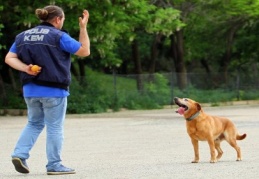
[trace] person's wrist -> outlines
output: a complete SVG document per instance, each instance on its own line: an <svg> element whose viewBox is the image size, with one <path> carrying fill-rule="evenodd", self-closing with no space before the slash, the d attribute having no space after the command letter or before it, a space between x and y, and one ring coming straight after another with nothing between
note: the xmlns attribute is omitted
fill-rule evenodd
<svg viewBox="0 0 259 179"><path fill-rule="evenodd" d="M81 27L80 25L80 30L86 30L86 26Z"/></svg>

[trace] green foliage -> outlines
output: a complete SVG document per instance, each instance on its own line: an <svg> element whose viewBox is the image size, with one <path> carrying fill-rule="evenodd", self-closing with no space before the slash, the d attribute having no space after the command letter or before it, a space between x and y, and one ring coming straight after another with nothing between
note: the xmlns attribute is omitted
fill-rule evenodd
<svg viewBox="0 0 259 179"><path fill-rule="evenodd" d="M66 17L64 28L68 30L73 37L78 38L78 16L81 15L83 9L89 10L90 16L88 30L91 42L91 59L100 59L95 61L98 67L120 67L122 63L131 58L130 43L139 36L153 36L158 33L166 36L165 42L168 41L168 36L172 34L177 30L184 29L184 53L186 61L191 62L202 59L207 59L211 65L215 66L226 50L226 34L235 24L240 24L241 28L238 30L238 34L231 50L242 55L242 60L246 61L250 60L252 54L254 59L259 59L257 53L258 43L257 36L258 28L259 4L257 0L248 1L240 0L231 1L211 0L207 1L201 0L188 1L184 0L153 1L139 0L120 0L116 1L106 0L87 1L83 0L63 0L37 1L28 0L24 1L3 1L0 7L1 12L0 35L1 37L0 48L6 47L9 48L14 39L15 35L21 31L40 23L34 14L34 10L39 7L43 7L49 4L55 4L60 6L64 9ZM152 43L150 40L140 45L140 54L146 54L141 56L142 62L145 59ZM165 46L163 59L170 60L164 55L170 52L169 46ZM121 53L120 50L128 49L126 53ZM239 59L233 57L234 61ZM5 35L1 36L4 31ZM126 47L121 48L122 45Z"/></svg>
<svg viewBox="0 0 259 179"><path fill-rule="evenodd" d="M226 13L231 15L232 16L241 16L239 15L246 17L253 17L257 18L259 15L259 10L258 12L259 5L259 1L257 0L243 1L245 0L237 0L233 1L229 1L228 3L223 3L225 8L226 8Z"/></svg>
<svg viewBox="0 0 259 179"><path fill-rule="evenodd" d="M68 106L67 113L73 114L94 113L101 113L111 109L117 111L123 108L134 110L138 109L158 109L163 108L164 105L169 105L175 96L182 97L191 98L200 102L201 103L208 103L212 106L216 106L223 102L243 100L252 100L259 99L259 91L253 87L250 89L242 89L222 88L206 90L196 88L190 84L185 90L179 90L177 87L171 88L169 82L166 77L166 75L161 74L147 75L143 76L144 81L144 90L139 92L136 88L136 83L135 76L106 75L87 69L87 78L83 83L79 83L74 76L70 88L70 95L68 98ZM26 109L25 103L20 93L12 90L9 85L7 92L9 104L0 103L0 109Z"/></svg>
<svg viewBox="0 0 259 179"><path fill-rule="evenodd" d="M89 113L104 112L111 108L115 111L119 110L123 108L134 110L145 109L160 109L165 105L169 105L174 96L191 98L202 103L209 103L213 106L218 106L220 102L259 99L259 96L257 90L241 90L237 91L230 88L222 88L206 90L198 89L191 85L190 85L184 90L180 90L175 86L172 90L170 87L169 82L165 76L159 73L149 76L145 76L146 79L150 79L144 82L144 90L140 92L136 90L136 82L134 76L118 76L106 75L88 70L89 75L94 77L94 80L87 80L88 85L83 87L78 85L75 79L71 88L71 95L69 98L69 102L68 113Z"/></svg>
<svg viewBox="0 0 259 179"><path fill-rule="evenodd" d="M12 90L11 86L7 86L6 89L6 95L8 99L8 100L1 101L0 104L0 109L26 109L26 105L23 96L22 98L22 94L21 91L16 91Z"/></svg>
<svg viewBox="0 0 259 179"><path fill-rule="evenodd" d="M77 22L75 17L75 13L80 13L85 8L89 10L90 15L88 27L88 30L91 41L91 58L102 59L96 62L99 66L110 67L120 67L125 57L126 56L119 56L119 46L122 40L125 43L129 45L137 36L139 32L147 32L151 34L162 33L160 34L168 35L172 34L176 29L180 29L183 25L180 21L180 11L170 8L159 8L144 0L118 1L89 1L85 2L84 0L72 1L60 1L56 1L64 8L66 16L66 21L64 25L65 28L72 32L73 36L77 36Z"/></svg>
<svg viewBox="0 0 259 179"><path fill-rule="evenodd" d="M158 7L154 14L153 13L150 19L147 23L146 28L147 32L152 33L159 33L168 36L172 34L177 30L178 30L182 29L185 25L180 19L180 11L172 8L167 8L163 9Z"/></svg>
<svg viewBox="0 0 259 179"><path fill-rule="evenodd" d="M120 101L121 106L126 108L129 109L151 109L162 108L164 104L165 105L170 103L170 89L168 86L168 81L163 75L159 74L155 74L149 82L145 82L144 86L144 90L140 92L136 90L130 90L124 91L124 93L121 92L122 91L120 88L120 93L118 96L118 98Z"/></svg>
<svg viewBox="0 0 259 179"><path fill-rule="evenodd" d="M2 23L1 21L0 26L0 40L2 35L3 35L1 30L5 27L4 26ZM0 44L0 50L5 47L1 42ZM0 13L3 13L1 11L3 10L3 6L0 5ZM1 19L1 14L0 17ZM1 58L1 54L0 56ZM0 64L0 66L1 66L1 65Z"/></svg>
<svg viewBox="0 0 259 179"><path fill-rule="evenodd" d="M166 78L161 74L158 73L154 74L154 80L151 81L145 84L144 89L145 89L145 93L151 98L153 99L153 103L157 103L161 105L167 104L169 102L170 94L169 82L167 78Z"/></svg>
<svg viewBox="0 0 259 179"><path fill-rule="evenodd" d="M145 90L142 92L138 92L136 89L135 80L130 78L129 79L122 77L116 77L109 75L105 75L94 72L90 70L87 70L88 74L86 85L80 86L76 80L74 79L70 89L71 94L69 98L68 109L68 113L93 113L104 112L112 108L115 112L121 108L134 109L149 109L160 108L164 105L169 103L170 95L170 90L168 87L168 81L160 74L156 74L154 82L149 82L145 84Z"/></svg>
<svg viewBox="0 0 259 179"><path fill-rule="evenodd" d="M89 10L90 15L88 29L91 42L91 54L89 61L97 69L110 69L124 65L126 70L120 68L123 74L128 74L136 71L133 61L131 43L134 40L138 41L138 54L141 62L142 72L150 70L151 48L157 48L155 71L161 72L165 70L160 66L167 66L166 70L174 68L178 63L172 64L172 45L178 44L168 37L178 30L183 30L183 53L188 72L205 71L204 67L199 64L201 60L207 61L207 71L211 73L222 70L221 66L226 64L226 71L242 71L243 76L252 76L255 82L246 79L245 83L258 84L258 80L259 42L258 38L259 28L258 18L259 14L259 0L234 0L230 1L214 0L194 0L190 1L184 0L151 1L141 0L119 0L115 1L107 0L86 1L82 0L61 0L39 1L26 0L24 1L2 1L0 8L0 39L1 59L5 58L6 50L11 46L16 34L39 23L34 14L34 10L39 7L43 7L49 4L55 4L60 6L64 9L66 16L64 28L68 30L72 37L78 38L78 16L81 15L83 9ZM74 80L71 90L69 109L71 113L98 112L104 111L108 108L117 109L123 107L135 109L159 107L163 104L167 104L166 96L169 96L167 82L162 79L146 82L144 86L144 91L140 92L136 91L136 83L134 79L117 76L117 84L115 85L113 79L110 75L102 75L88 72L87 81L82 86ZM172 94L195 97L217 104L218 101L258 98L252 93L239 89L233 91L229 89L221 91L217 89L204 91L193 86L181 91L176 88L170 90ZM4 59L0 64L2 76L6 82L12 81L7 77L7 68L3 68ZM156 47L152 46L157 34L163 34ZM223 60L226 52L230 52L231 60L227 62ZM161 97L157 94L163 94L165 98ZM14 92L14 96L18 95Z"/></svg>
<svg viewBox="0 0 259 179"><path fill-rule="evenodd" d="M69 100L68 107L68 113L97 113L104 112L111 106L111 102L110 97L106 90L101 85L101 83L98 79L97 81L94 75L89 75L89 79L88 77L87 79L82 86L74 79L70 89L71 96L67 99Z"/></svg>
<svg viewBox="0 0 259 179"><path fill-rule="evenodd" d="M158 104L153 102L155 101L148 95L146 94L142 94L136 93L132 95L129 95L128 98L127 103L124 104L125 108L133 110L142 109L157 109L162 107Z"/></svg>
<svg viewBox="0 0 259 179"><path fill-rule="evenodd" d="M198 101L202 103L210 103L214 104L214 103L231 101L235 100L237 95L236 96L236 92L232 90L223 89L205 90L195 88L192 86L187 86L189 87L182 91L176 89L174 92L174 95L180 97L184 97L193 99ZM242 100L244 100L243 98Z"/></svg>

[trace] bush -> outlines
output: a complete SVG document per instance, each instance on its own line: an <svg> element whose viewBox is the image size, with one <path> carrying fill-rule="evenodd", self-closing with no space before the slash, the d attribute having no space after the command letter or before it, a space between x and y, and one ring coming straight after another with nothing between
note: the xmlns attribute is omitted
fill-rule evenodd
<svg viewBox="0 0 259 179"><path fill-rule="evenodd" d="M95 113L104 112L112 108L115 112L121 108L134 109L155 109L162 108L162 105L169 104L170 98L170 90L167 79L160 74L155 74L154 80L144 83L144 89L141 93L134 88L136 88L134 84L136 83L134 79L128 79L123 77L122 82L120 78L117 79L119 83L123 83L125 85L116 84L116 89L114 85L113 76L101 75L91 71L88 71L89 74L83 86L78 83L74 78L73 83L70 88L71 94L69 98L68 109L68 113Z"/></svg>
<svg viewBox="0 0 259 179"><path fill-rule="evenodd" d="M181 90L176 87L172 88L168 79L165 75L159 73L152 75L142 75L143 83L143 90L138 91L136 87L136 82L135 75L122 76L118 75L114 76L95 72L90 69L86 69L87 76L79 80L73 77L70 87L70 95L68 98L68 106L67 113L73 114L90 113L98 113L105 112L110 109L117 111L122 108L133 109L157 109L161 108L165 105L169 105L172 101L172 98L176 96L181 97L191 98L200 102L201 103L211 103L211 105L216 106L221 102L244 100L259 99L259 95L258 90L254 88L250 89L239 89L239 90L223 88L212 89L208 90L198 89L190 85L186 89ZM25 109L26 106L21 94L16 91L12 90L10 86L7 86L8 99L0 104L0 108L5 109Z"/></svg>
<svg viewBox="0 0 259 179"><path fill-rule="evenodd" d="M69 100L68 104L68 108L67 112L70 113L74 114L81 113L95 113L106 112L107 109L110 108L112 101L111 97L108 95L104 88L101 87L101 83L97 80L94 80L92 76L91 78L89 75L89 77L85 83L82 86L78 84L80 83L74 79L73 78L73 83L71 84L70 91L70 97L67 99Z"/></svg>
<svg viewBox="0 0 259 179"><path fill-rule="evenodd" d="M5 85L6 87L6 93L7 99L1 99L0 105L0 109L26 109L26 104L22 95L22 91L20 90L13 90L10 85ZM23 87L18 87L18 89L20 89ZM3 96L1 95L0 95L1 98Z"/></svg>

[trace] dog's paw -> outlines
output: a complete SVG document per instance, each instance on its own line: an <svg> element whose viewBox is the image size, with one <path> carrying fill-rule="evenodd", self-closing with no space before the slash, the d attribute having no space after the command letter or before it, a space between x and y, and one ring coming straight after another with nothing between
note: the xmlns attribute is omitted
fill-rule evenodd
<svg viewBox="0 0 259 179"><path fill-rule="evenodd" d="M218 161L216 160L210 160L210 163L216 163Z"/></svg>
<svg viewBox="0 0 259 179"><path fill-rule="evenodd" d="M197 160L195 160L190 163L198 163L200 161Z"/></svg>
<svg viewBox="0 0 259 179"><path fill-rule="evenodd" d="M237 161L242 161L242 159L241 158L237 158L236 162Z"/></svg>

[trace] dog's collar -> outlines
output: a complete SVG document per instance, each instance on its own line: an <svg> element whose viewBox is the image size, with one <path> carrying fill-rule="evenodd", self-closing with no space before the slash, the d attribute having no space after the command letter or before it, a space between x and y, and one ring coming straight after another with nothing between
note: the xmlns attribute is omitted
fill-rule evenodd
<svg viewBox="0 0 259 179"><path fill-rule="evenodd" d="M198 111L198 112L191 116L191 117L185 119L188 121L190 121L197 117L200 113L200 111Z"/></svg>

